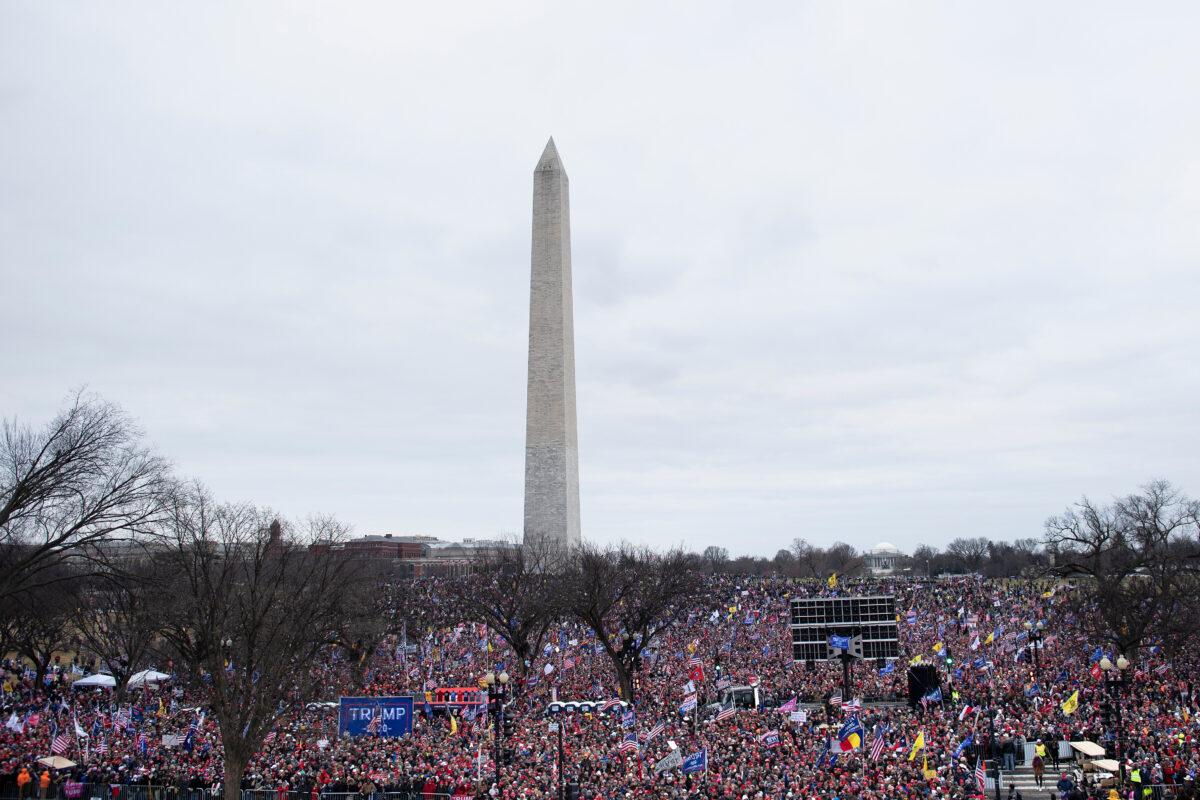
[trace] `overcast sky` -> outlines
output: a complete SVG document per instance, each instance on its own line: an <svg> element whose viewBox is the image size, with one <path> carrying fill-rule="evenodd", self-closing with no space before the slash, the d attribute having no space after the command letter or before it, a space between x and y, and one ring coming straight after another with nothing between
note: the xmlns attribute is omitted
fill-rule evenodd
<svg viewBox="0 0 1200 800"><path fill-rule="evenodd" d="M957 535L1039 536L1044 519L1085 494L1103 499L1163 476L1200 495L1200 312L1200 4L1180 3L594 3L574 13L564 3L66 3L0 3L0 415L41 423L81 384L124 406L181 473L205 480L220 497L266 504L292 516L332 512L362 533L403 532L458 538L521 530L532 168L553 134L571 180L583 536L771 554L800 535L818 543L942 545Z"/></svg>

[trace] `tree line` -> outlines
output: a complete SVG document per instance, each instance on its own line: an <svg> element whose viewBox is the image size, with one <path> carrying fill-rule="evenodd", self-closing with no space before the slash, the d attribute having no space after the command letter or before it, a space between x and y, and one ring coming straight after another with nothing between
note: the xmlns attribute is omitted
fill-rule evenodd
<svg viewBox="0 0 1200 800"><path fill-rule="evenodd" d="M898 553L893 558L895 574L927 578L953 574L979 574L985 577L1033 577L1043 573L1052 563L1051 553L1038 538L1021 538L1008 542L979 537L962 537L952 540L943 550L927 544L919 545L911 555ZM726 547L709 546L698 555L713 573L720 573L822 579L834 574L848 578L860 577L869 574L865 553L844 542L836 542L826 547L815 545L803 538L795 538L789 548L780 549L773 558L744 555L731 558Z"/></svg>

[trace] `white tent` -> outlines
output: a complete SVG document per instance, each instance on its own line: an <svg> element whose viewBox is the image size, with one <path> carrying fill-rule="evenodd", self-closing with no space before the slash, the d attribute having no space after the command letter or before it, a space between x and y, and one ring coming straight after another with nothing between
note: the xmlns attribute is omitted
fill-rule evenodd
<svg viewBox="0 0 1200 800"><path fill-rule="evenodd" d="M170 675L152 670L144 670L133 675L127 683L127 688L140 688L145 685L154 685L170 679Z"/></svg>
<svg viewBox="0 0 1200 800"><path fill-rule="evenodd" d="M115 688L116 684L116 680L113 676L105 674L95 674L90 676L78 679L72 685L76 687L86 688L91 687Z"/></svg>

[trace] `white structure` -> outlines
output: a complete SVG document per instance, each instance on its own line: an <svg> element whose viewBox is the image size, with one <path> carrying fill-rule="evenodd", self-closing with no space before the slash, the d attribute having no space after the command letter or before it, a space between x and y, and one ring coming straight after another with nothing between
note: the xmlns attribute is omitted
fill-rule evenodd
<svg viewBox="0 0 1200 800"><path fill-rule="evenodd" d="M891 574L900 568L904 554L891 543L881 542L863 554L865 567L872 575L886 575Z"/></svg>
<svg viewBox="0 0 1200 800"><path fill-rule="evenodd" d="M573 329L573 312L568 179L553 141L549 140L534 171L528 373L524 511L524 543L565 550L581 543Z"/></svg>

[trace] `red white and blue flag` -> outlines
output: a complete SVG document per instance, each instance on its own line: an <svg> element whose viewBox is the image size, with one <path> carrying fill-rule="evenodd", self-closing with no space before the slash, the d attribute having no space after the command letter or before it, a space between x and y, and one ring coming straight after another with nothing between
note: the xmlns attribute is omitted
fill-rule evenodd
<svg viewBox="0 0 1200 800"><path fill-rule="evenodd" d="M875 733L870 752L870 759L877 762L881 758L886 745L885 735L884 737L885 730L877 727Z"/></svg>
<svg viewBox="0 0 1200 800"><path fill-rule="evenodd" d="M630 733L625 735L620 745L619 750L621 752L637 752L639 748L636 734Z"/></svg>

